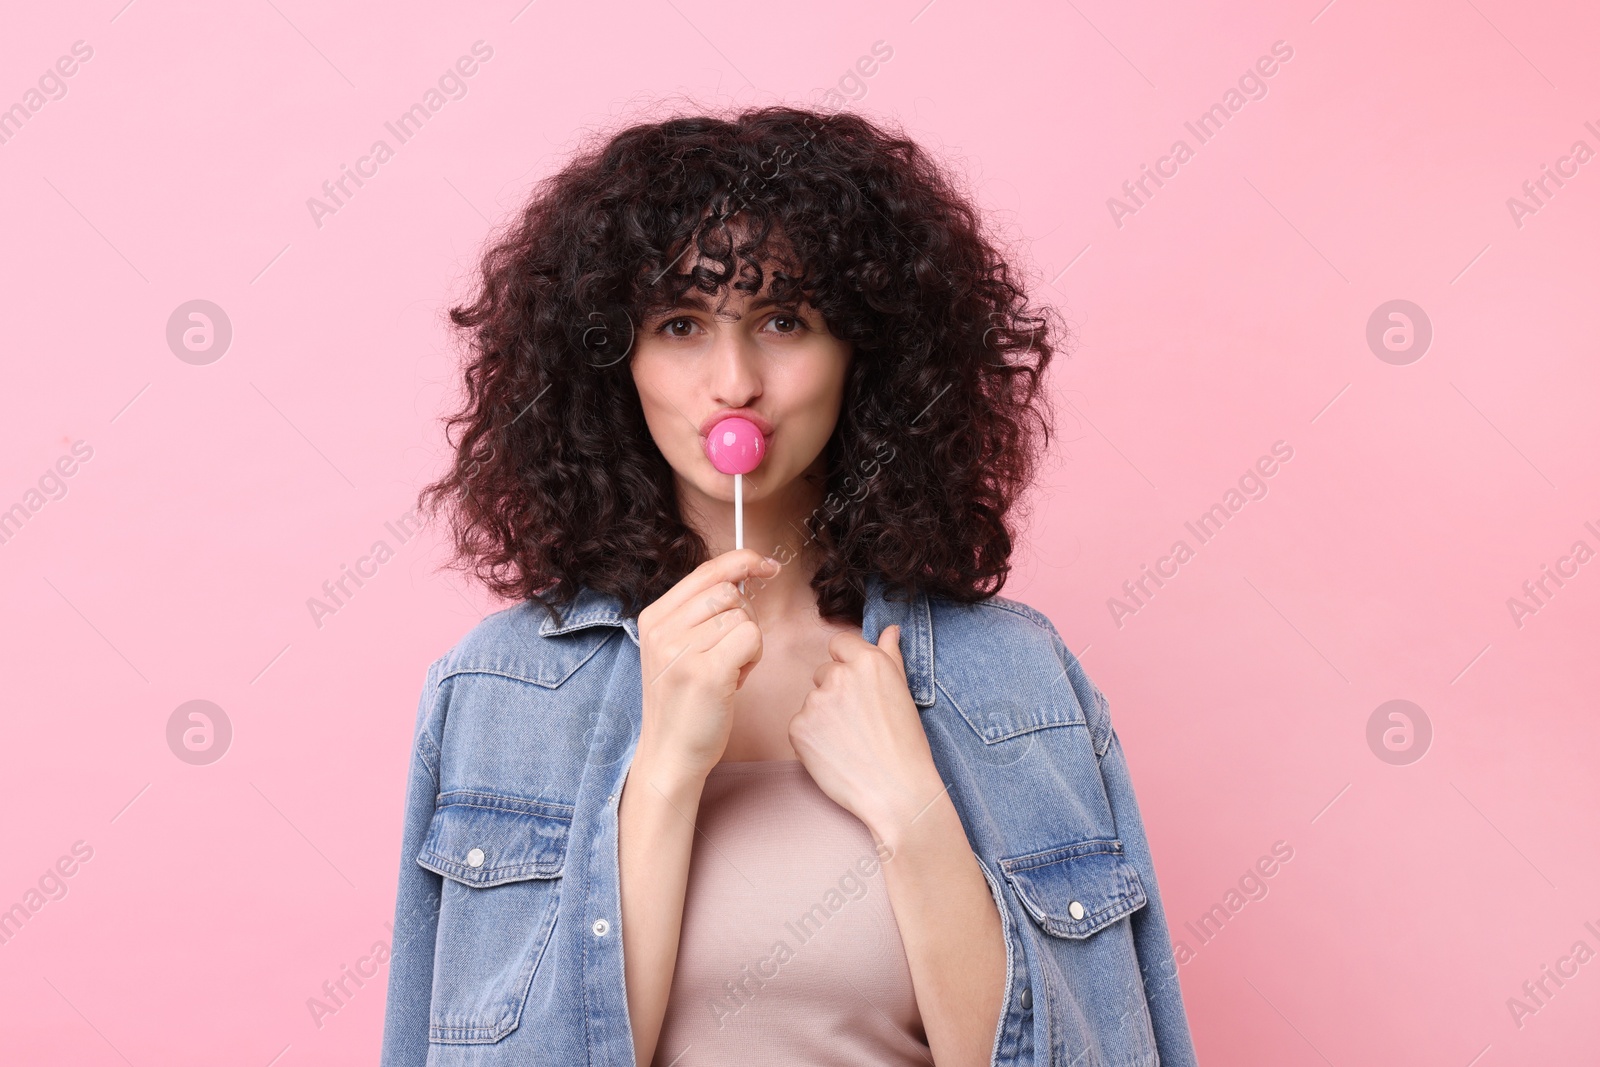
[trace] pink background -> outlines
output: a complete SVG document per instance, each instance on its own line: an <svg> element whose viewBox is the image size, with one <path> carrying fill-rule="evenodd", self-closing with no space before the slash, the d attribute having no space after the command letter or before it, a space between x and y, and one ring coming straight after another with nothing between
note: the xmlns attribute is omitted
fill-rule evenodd
<svg viewBox="0 0 1600 1067"><path fill-rule="evenodd" d="M1589 561L1519 626L1507 603L1580 540L1600 550L1595 309L1600 160L1590 160L1519 227L1506 202L1580 140L1600 151L1596 19L1580 5L1471 2L1176 5L811 4L801 9L717 3L416 5L338 11L299 0L240 5L111 3L20 6L0 37L0 107L16 102L80 39L94 53L0 150L6 386L0 401L0 509L19 503L80 439L93 453L0 549L6 681L0 908L18 902L80 840L93 854L0 951L0 1027L9 1064L348 1064L376 1060L388 968L318 1024L307 1001L389 936L410 731L425 667L497 604L444 570L437 530L400 544L386 529L447 459L438 419L456 385L443 309L463 295L485 234L589 131L648 114L650 103L815 103L833 86L864 114L893 117L957 168L1081 342L1054 374L1061 431L1007 595L1047 612L1110 699L1149 828L1175 937L1195 953L1180 974L1203 1064L1553 1064L1594 1054L1600 958L1590 960L1519 1024L1506 1002L1581 942L1600 952L1600 727L1596 726L1600 562ZM170 315L193 298L216 302L233 326L231 347L205 366L179 360L165 338ZM1401 366L1379 359L1365 341L1369 316L1395 298L1421 306L1435 333L1425 355ZM177 759L166 737L175 708L197 698L220 706L234 732L223 759L200 767ZM1423 759L1396 766L1368 746L1368 719L1392 698L1419 705L1433 731ZM494 54L408 144L383 130L480 39ZM1185 529L1280 440L1294 453L1207 545ZM1185 129L1279 41L1294 53L1205 145ZM397 152L319 229L305 203L383 136ZM320 629L306 602L382 538L396 554ZM1208 942L1188 931L1280 840L1294 853ZM1182 136L1195 154L1119 228L1106 203ZM1107 603L1182 537L1196 554L1120 626ZM855 83L846 74L879 40L894 55Z"/></svg>

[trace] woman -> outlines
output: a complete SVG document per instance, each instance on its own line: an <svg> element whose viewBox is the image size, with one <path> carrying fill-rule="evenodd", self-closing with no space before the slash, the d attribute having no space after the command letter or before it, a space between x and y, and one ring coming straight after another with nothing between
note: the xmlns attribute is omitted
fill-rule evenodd
<svg viewBox="0 0 1600 1067"><path fill-rule="evenodd" d="M383 1054L385 1065L838 1063L970 1065L1195 1062L1152 861L1106 702L1041 613L996 595L1010 567L1012 507L1028 484L1051 421L1040 385L1060 332L1048 308L1033 308L966 201L919 147L856 116L770 107L723 118L682 118L625 129L551 178L484 262L481 294L451 317L473 340L456 467L423 493L425 506L449 505L459 558L515 606L489 616L429 670L415 728ZM767 451L743 484L742 548L735 549L734 481L706 458L710 427L733 414L756 423Z"/></svg>

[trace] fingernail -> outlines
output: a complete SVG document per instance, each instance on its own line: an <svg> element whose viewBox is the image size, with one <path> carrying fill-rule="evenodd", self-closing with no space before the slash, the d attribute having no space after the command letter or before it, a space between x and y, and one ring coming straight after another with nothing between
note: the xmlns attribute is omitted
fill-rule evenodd
<svg viewBox="0 0 1600 1067"><path fill-rule="evenodd" d="M768 569L775 573L779 569L780 565L779 561L769 556L764 556L762 561L764 565Z"/></svg>

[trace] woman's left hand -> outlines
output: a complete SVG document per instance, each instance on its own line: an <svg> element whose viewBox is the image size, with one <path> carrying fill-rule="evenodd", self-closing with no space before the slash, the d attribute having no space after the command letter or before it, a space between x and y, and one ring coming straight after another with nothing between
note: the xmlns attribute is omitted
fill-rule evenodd
<svg viewBox="0 0 1600 1067"><path fill-rule="evenodd" d="M899 647L900 626L894 624L884 629L875 646L853 631L836 634L829 642L830 661L819 666L813 676L814 687L788 725L789 741L811 777L828 797L860 819L881 838L887 838L891 829L907 824L945 790L909 688Z"/></svg>

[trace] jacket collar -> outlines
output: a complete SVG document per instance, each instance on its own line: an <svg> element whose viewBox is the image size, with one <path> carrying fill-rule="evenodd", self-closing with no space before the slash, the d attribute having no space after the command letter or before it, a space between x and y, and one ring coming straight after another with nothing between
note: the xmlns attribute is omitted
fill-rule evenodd
<svg viewBox="0 0 1600 1067"><path fill-rule="evenodd" d="M901 627L899 642L911 695L917 707L929 707L934 703L933 634L929 597L919 589L906 601L903 590L896 599L887 597L883 579L875 572L867 576L861 637L874 645L885 628L898 623ZM558 624L546 614L540 624L541 636L555 636L597 626L621 627L637 647L639 640L636 617L624 615L619 598L584 585Z"/></svg>

